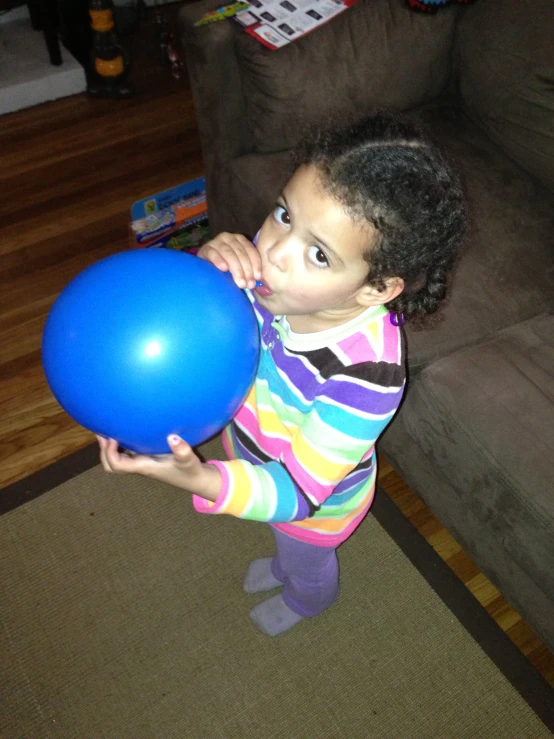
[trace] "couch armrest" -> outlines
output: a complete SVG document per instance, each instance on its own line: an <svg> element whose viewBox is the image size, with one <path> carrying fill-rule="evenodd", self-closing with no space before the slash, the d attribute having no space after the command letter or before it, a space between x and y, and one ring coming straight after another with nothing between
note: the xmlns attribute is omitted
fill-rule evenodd
<svg viewBox="0 0 554 739"><path fill-rule="evenodd" d="M202 0L184 6L179 15L181 33L202 147L210 210L210 225L214 233L228 227L221 220L217 208L218 202L226 200L220 197L219 188L227 192L224 175L230 160L250 151L250 139L247 120L244 115L245 109L235 46L236 34L242 31L228 20L211 24L203 27L195 28L194 23L207 12L218 6L213 0ZM217 171L219 176L212 176Z"/></svg>

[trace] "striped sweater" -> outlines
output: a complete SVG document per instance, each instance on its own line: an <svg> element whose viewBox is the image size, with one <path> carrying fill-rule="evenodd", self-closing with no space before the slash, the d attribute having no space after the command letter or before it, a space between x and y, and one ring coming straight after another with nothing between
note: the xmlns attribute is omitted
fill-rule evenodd
<svg viewBox="0 0 554 739"><path fill-rule="evenodd" d="M193 495L193 503L197 511L212 514L225 513L243 518L271 523L285 534L315 545L336 547L349 536L362 521L372 502L376 481L375 442L395 414L402 397L406 380L402 333L390 320L390 315L384 307L371 307L350 322L325 331L309 334L297 334L291 331L285 317L277 318L265 310L247 290L260 325L261 337L260 363L255 381L245 402L223 433L224 446L230 462L211 461L222 473L222 489L215 503Z"/></svg>

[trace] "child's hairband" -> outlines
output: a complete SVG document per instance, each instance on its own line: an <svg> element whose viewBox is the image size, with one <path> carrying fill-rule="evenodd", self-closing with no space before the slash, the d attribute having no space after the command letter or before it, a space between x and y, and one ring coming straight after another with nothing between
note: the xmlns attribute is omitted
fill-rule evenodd
<svg viewBox="0 0 554 739"><path fill-rule="evenodd" d="M390 313L389 318L392 325L398 327L404 325L405 322L405 318L403 313Z"/></svg>

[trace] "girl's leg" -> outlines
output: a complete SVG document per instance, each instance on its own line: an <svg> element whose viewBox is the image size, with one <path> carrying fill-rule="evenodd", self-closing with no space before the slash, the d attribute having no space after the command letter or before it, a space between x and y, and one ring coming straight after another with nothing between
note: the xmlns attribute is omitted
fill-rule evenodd
<svg viewBox="0 0 554 739"><path fill-rule="evenodd" d="M339 594L338 562L335 549L310 545L287 536L273 529L277 546L277 552L271 564L271 570L276 582L284 582L283 592L258 604L250 612L251 619L262 632L272 636L276 636L289 630L304 618L318 615L331 606Z"/></svg>
<svg viewBox="0 0 554 739"><path fill-rule="evenodd" d="M318 615L329 608L339 595L339 569L336 549L329 547L318 547L292 538L272 528L276 540L277 552L272 562L272 572L276 579L285 583L282 595L283 600L290 609L304 617L312 617Z"/></svg>

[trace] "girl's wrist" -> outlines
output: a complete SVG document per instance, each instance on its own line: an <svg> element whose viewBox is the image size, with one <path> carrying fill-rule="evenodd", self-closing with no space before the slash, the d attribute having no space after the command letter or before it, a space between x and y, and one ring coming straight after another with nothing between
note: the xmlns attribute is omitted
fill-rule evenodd
<svg viewBox="0 0 554 739"><path fill-rule="evenodd" d="M222 476L220 471L215 465L207 463L202 463L201 472L194 484L187 487L190 492L212 502L216 501L221 493L222 483Z"/></svg>

